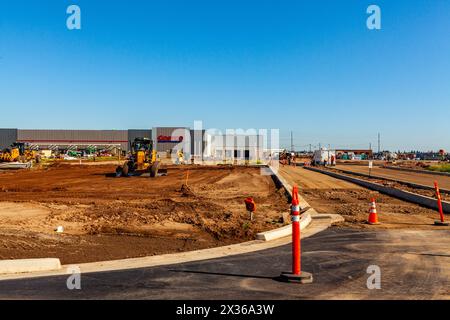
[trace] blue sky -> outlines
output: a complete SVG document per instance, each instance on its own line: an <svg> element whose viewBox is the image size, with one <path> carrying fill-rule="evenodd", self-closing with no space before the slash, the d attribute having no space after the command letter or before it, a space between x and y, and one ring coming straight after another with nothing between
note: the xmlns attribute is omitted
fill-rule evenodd
<svg viewBox="0 0 450 320"><path fill-rule="evenodd" d="M381 132L383 149L450 149L450 2L446 0L400 1L331 0L327 1L203 0L126 1L72 0L0 1L0 127L108 129L146 128L154 126L193 126L193 120L203 120L205 127L226 128L280 128L282 145L290 145L289 131L293 129L296 148L319 143L336 147L368 147L369 143L376 145L377 133ZM371 4L380 5L382 12L382 31L371 31L366 28L366 8ZM81 7L82 30L69 31L66 27L66 9L72 3Z"/></svg>

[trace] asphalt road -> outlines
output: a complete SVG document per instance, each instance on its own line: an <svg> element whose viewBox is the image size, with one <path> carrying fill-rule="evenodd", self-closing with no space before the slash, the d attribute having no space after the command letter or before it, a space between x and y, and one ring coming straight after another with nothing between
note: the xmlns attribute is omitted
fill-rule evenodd
<svg viewBox="0 0 450 320"><path fill-rule="evenodd" d="M394 230L364 231L334 227L302 241L303 257L303 270L314 273L314 284L301 284L281 283L277 278L281 271L289 270L291 256L290 245L239 255L210 260L157 267L121 271L85 274L81 274L81 290L68 290L66 286L67 277L60 276L30 279L0 281L0 298L5 299L166 299L351 299L450 299L450 231L414 231ZM378 265L381 271L381 289L368 290L366 283L368 276L367 269L368 265Z"/></svg>
<svg viewBox="0 0 450 320"><path fill-rule="evenodd" d="M417 172L402 171L383 168L374 166L371 172L372 175L396 180L409 182L429 186L434 187L434 181L438 181L440 188L441 188L450 190L450 177L439 175L435 175ZM365 166L357 165L337 165L336 168L365 174L369 174L369 168Z"/></svg>

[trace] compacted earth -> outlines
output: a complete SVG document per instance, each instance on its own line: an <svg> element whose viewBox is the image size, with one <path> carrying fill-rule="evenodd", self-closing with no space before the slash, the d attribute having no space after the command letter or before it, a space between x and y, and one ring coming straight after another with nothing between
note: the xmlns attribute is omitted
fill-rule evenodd
<svg viewBox="0 0 450 320"><path fill-rule="evenodd" d="M449 230L449 227L434 226L434 221L439 219L439 214L437 211L425 208L415 204L404 201L361 187L349 182L331 177L324 174L304 169L300 167L285 166L280 168L280 173L292 184L298 184L300 193L310 205L320 213L333 213L342 215L345 220L339 227L346 227L362 229L368 228L373 229L414 229ZM378 217L380 225L373 226L366 223L368 218L371 200L374 198L376 202Z"/></svg>
<svg viewBox="0 0 450 320"><path fill-rule="evenodd" d="M223 166L168 166L168 175L151 178L142 176L115 178L115 164L89 166L58 163L48 167L28 170L0 172L0 259L59 257L63 264L88 262L187 251L241 242L254 239L256 233L283 226L282 214L290 208L283 191L278 189L270 176L260 175L260 168ZM245 197L253 197L257 208L253 221L250 221L244 202ZM58 226L63 227L64 232L56 233Z"/></svg>

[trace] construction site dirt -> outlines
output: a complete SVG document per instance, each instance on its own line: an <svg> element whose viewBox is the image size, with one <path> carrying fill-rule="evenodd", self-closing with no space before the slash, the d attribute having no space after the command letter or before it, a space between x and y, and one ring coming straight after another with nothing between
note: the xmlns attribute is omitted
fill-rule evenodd
<svg viewBox="0 0 450 320"><path fill-rule="evenodd" d="M179 252L230 244L254 239L256 233L283 226L282 213L290 209L283 190L278 189L270 176L261 175L259 168L246 167L192 166L168 166L168 175L154 178L144 177L114 177L115 165L82 166L62 164L56 164L46 168L0 173L0 259L56 257L64 264L107 260ZM257 207L253 222L249 220L249 215L246 211L244 201L245 197L254 197ZM65 231L60 234L54 231L60 225Z"/></svg>
<svg viewBox="0 0 450 320"><path fill-rule="evenodd" d="M446 189L450 190L450 177L439 175L434 175L430 172L426 173L422 172L424 171L416 170L417 172L400 171L379 167L374 166L370 171L372 175L389 179L408 182L426 186L430 187L434 187L434 181L437 181L441 189ZM368 166L348 165L337 165L336 169L344 170L369 175L369 170Z"/></svg>
<svg viewBox="0 0 450 320"><path fill-rule="evenodd" d="M286 166L280 168L280 172L290 183L299 185L301 194L308 202L308 203L320 213L334 213L342 215L346 221L338 226L344 227L382 229L393 229L398 228L417 229L448 230L448 227L439 227L434 225L434 221L438 219L439 215L437 211L431 210L412 203L407 202L363 188L349 182L331 177L320 173L307 170L300 167ZM373 197L376 201L378 216L380 224L375 226L366 223L368 218L370 201Z"/></svg>
<svg viewBox="0 0 450 320"><path fill-rule="evenodd" d="M366 174L368 173L360 172L363 170L355 170L352 166L352 169L343 169L347 172L341 172L342 167L336 168L325 168L327 170L343 174L348 176L352 176L359 179L365 180L384 185L390 187L410 192L429 197L436 197L436 192L431 186L433 183L433 176L430 176L427 186L431 189L426 189L414 187L405 183L395 181L396 177L395 175L387 177L386 179L379 179L384 177L382 176L379 178L358 175L358 173ZM450 194L441 189L441 192L440 192L442 200L446 201L450 201ZM410 180L415 180L415 174L410 172ZM411 182L405 179L401 181ZM443 178L450 180L450 178L442 177ZM355 174L348 173L353 171Z"/></svg>

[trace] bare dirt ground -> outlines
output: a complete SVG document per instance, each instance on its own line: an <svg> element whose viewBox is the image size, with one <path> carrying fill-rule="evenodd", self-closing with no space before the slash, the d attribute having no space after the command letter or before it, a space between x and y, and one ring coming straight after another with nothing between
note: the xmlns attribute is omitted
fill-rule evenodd
<svg viewBox="0 0 450 320"><path fill-rule="evenodd" d="M44 257L59 257L62 263L80 263L193 250L228 244L253 239L256 233L282 226L282 212L288 210L289 206L282 192L278 190L270 177L260 175L259 168L229 167L168 166L168 175L155 178L139 177L116 178L111 174L116 170L114 165L81 166L61 164L56 164L46 169L0 173L0 259ZM252 196L258 206L254 221L249 221L243 200L248 196ZM63 226L65 231L62 235L53 231L58 226ZM189 169L188 187L184 186Z"/></svg>
<svg viewBox="0 0 450 320"><path fill-rule="evenodd" d="M381 174L378 178L362 176L357 175L356 173L365 173L364 170L353 170L355 169L346 170L342 167L324 168L320 168L326 170L349 176L352 176L356 178L369 181L386 186L414 193L433 198L436 198L436 194L433 185L433 189L426 189L416 188L407 184L407 183L412 181L407 181L402 179L391 177L393 178L383 177ZM440 188L440 192L442 200L446 201L450 201L450 194L447 189ZM400 179L398 181L391 181L386 179ZM346 172L339 171L344 169ZM348 173L353 171L355 174ZM413 180L416 177L412 177ZM411 174L414 175L414 173ZM397 182L401 181L403 182Z"/></svg>
<svg viewBox="0 0 450 320"><path fill-rule="evenodd" d="M438 182L440 188L446 189L450 189L450 177L439 175L435 175L424 173L419 172L421 171L416 172L400 171L378 167L372 167L372 174L378 176L398 180L429 186L434 186L434 181ZM369 168L357 165L337 165L336 168L339 169L352 171L354 172L368 174L369 172Z"/></svg>
<svg viewBox="0 0 450 320"><path fill-rule="evenodd" d="M426 170L426 168L432 165L436 165L440 163L442 161L435 160L423 161L416 161L401 160L390 163L392 162L387 163L389 164L387 165L392 166L403 168L419 170Z"/></svg>
<svg viewBox="0 0 450 320"><path fill-rule="evenodd" d="M444 230L448 230L448 227L442 227L434 226L434 220L437 220L439 216L438 212L407 202L396 199L358 186L354 184L319 173L307 170L300 167L290 167L286 166L280 168L281 174L289 181L298 185L300 193L310 205L320 213L334 213L342 215L346 221L340 226L356 228L391 229L396 228ZM371 198L376 198L378 217L381 225L372 226L365 223L367 221Z"/></svg>

